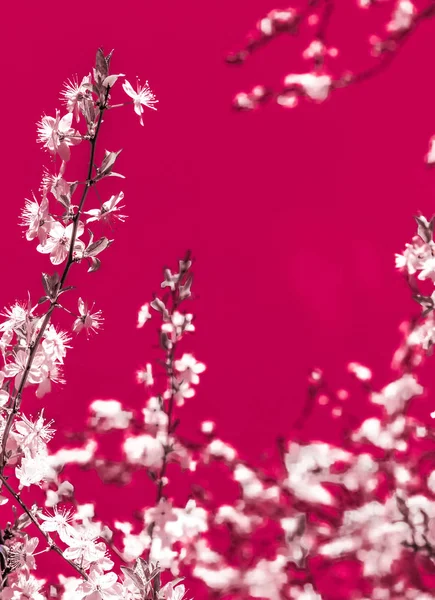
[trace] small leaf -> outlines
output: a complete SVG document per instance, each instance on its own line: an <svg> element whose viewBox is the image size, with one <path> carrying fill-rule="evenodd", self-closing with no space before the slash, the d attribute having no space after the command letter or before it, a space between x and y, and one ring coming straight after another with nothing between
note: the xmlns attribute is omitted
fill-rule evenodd
<svg viewBox="0 0 435 600"><path fill-rule="evenodd" d="M421 216L414 216L418 226L417 234L424 242L429 243L433 240L434 224L434 216L429 222L425 217Z"/></svg>
<svg viewBox="0 0 435 600"><path fill-rule="evenodd" d="M60 280L59 276L56 271L52 276L46 273L42 273L42 280L43 286L47 296L50 298L54 298L57 293Z"/></svg>
<svg viewBox="0 0 435 600"><path fill-rule="evenodd" d="M191 296L191 287L193 280L193 275L191 274L190 273L185 283L179 287L179 292L180 300L183 300Z"/></svg>
<svg viewBox="0 0 435 600"><path fill-rule="evenodd" d="M66 195L60 194L57 199L67 211L69 209L70 205L70 198Z"/></svg>
<svg viewBox="0 0 435 600"><path fill-rule="evenodd" d="M150 304L150 306L159 312L164 313L166 310L165 304L158 298L155 298Z"/></svg>
<svg viewBox="0 0 435 600"><path fill-rule="evenodd" d="M84 255L87 257L94 257L100 253L108 247L114 241L104 237L103 237L96 241L90 244L85 251Z"/></svg>
<svg viewBox="0 0 435 600"><path fill-rule="evenodd" d="M94 257L90 257L91 262L91 266L89 267L88 272L95 272L99 270L101 266L101 262L98 258Z"/></svg>
<svg viewBox="0 0 435 600"><path fill-rule="evenodd" d="M110 62L110 54L109 56L109 60L104 56L103 49L99 48L96 55L96 61L95 72L99 77L102 80L107 77L108 73L108 66Z"/></svg>
<svg viewBox="0 0 435 600"><path fill-rule="evenodd" d="M123 566L121 566L121 571L122 569L123 574L130 578L131 580L136 586L139 590L143 590L144 586L141 579L140 578L131 568Z"/></svg>
<svg viewBox="0 0 435 600"><path fill-rule="evenodd" d="M122 150L122 149L116 152L107 151L99 169L97 169L97 174L94 178L95 183L96 182L107 176L111 174L114 165L118 157Z"/></svg>
<svg viewBox="0 0 435 600"><path fill-rule="evenodd" d="M160 343L163 350L169 350L171 346L171 343L168 336L165 332L160 332Z"/></svg>
<svg viewBox="0 0 435 600"><path fill-rule="evenodd" d="M424 308L422 315L425 316L431 312L434 308L434 301L431 296L425 296L418 294L417 294L412 297Z"/></svg>

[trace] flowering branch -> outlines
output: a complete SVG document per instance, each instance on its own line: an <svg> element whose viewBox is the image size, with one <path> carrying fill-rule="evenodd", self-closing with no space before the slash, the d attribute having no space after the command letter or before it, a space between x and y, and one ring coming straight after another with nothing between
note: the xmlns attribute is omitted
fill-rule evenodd
<svg viewBox="0 0 435 600"><path fill-rule="evenodd" d="M23 501L19 494L10 486L6 478L2 475L0 475L0 479L5 488L6 488L17 504L19 504L34 525L38 528L39 532L43 535L48 544L49 550L52 550L64 559L84 580L88 579L86 572L77 564L65 557L63 552L59 546L55 543L47 532L42 529L40 524L32 512Z"/></svg>
<svg viewBox="0 0 435 600"><path fill-rule="evenodd" d="M282 88L275 90L258 85L249 93L241 92L234 98L234 108L241 110L251 110L268 101L274 101L282 106L290 108L295 107L302 96L316 102L321 102L327 99L332 91L365 81L384 71L392 62L400 50L422 22L435 16L435 2L431 0L426 7L418 11L411 0L398 0L386 27L387 35L382 38L373 35L370 40L372 56L378 59L378 63L355 74L348 72L336 78L332 77L326 69L326 58L338 56L337 48L328 48L326 44L327 32L335 7L333 0L309 0L305 8L301 10L291 8L284 10L274 10L258 22L255 33L251 34L244 48L228 56L226 61L231 64L242 64L255 51L283 34L297 35L302 24L306 22L316 28L309 45L303 53L303 57L313 61L313 70L306 73L286 75ZM378 4L379 0L359 0L360 7L364 9L374 4ZM435 149L432 157L435 162ZM321 14L316 13L321 8Z"/></svg>
<svg viewBox="0 0 435 600"><path fill-rule="evenodd" d="M91 148L88 171L86 182L80 202L77 211L72 217L72 221L73 225L69 250L67 260L61 277L54 294L50 301L50 306L43 320L38 334L32 345L20 384L12 401L12 408L8 417L2 439L2 449L0 459L0 475L2 475L7 462L6 453L7 441L16 415L20 407L22 394L32 367L35 356L38 350L46 329L50 321L52 313L59 306L58 302L60 295L65 292L64 286L67 276L72 265L77 259L74 255L78 228L89 188L97 182L91 177L94 169L95 152L97 140L110 91L110 85L108 85L104 95L104 100L99 106L99 114L95 134L89 138Z"/></svg>

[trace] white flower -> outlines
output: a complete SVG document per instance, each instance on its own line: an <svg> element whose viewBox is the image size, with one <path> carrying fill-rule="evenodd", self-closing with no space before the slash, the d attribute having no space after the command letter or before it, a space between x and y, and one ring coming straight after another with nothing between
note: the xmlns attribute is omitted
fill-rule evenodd
<svg viewBox="0 0 435 600"><path fill-rule="evenodd" d="M21 226L27 227L26 235L26 239L30 241L38 237L41 244L45 244L49 230L54 222L53 218L49 215L49 205L48 200L44 194L40 205L33 194L33 200L25 199L25 206L21 213Z"/></svg>
<svg viewBox="0 0 435 600"><path fill-rule="evenodd" d="M159 599L166 600L182 600L186 594L185 586L181 584L177 585L176 582L170 582L163 586L160 590L159 595Z"/></svg>
<svg viewBox="0 0 435 600"><path fill-rule="evenodd" d="M144 86L141 86L139 80L137 80L137 91L134 90L130 83L126 80L122 86L126 94L133 99L134 107L135 112L140 116L140 122L142 126L144 125L142 115L144 111L143 106L146 106L154 110L157 110L154 105L159 101L155 99L155 95L151 91L147 81Z"/></svg>
<svg viewBox="0 0 435 600"><path fill-rule="evenodd" d="M140 308L138 315L137 328L142 328L149 319L151 319L151 314L149 310L149 305L150 304L146 303Z"/></svg>
<svg viewBox="0 0 435 600"><path fill-rule="evenodd" d="M391 415L403 411L408 401L415 396L423 394L424 389L418 383L414 376L410 374L405 374L400 379L389 384L379 393L373 393L370 400L374 403L383 405L389 415Z"/></svg>
<svg viewBox="0 0 435 600"><path fill-rule="evenodd" d="M162 406L159 398L155 397L151 397L148 401L146 406L142 411L144 415L144 420L147 425L151 427L163 428L166 427L168 421L168 417L166 413L162 410Z"/></svg>
<svg viewBox="0 0 435 600"><path fill-rule="evenodd" d="M60 222L54 222L50 228L47 239L44 244L39 244L37 248L38 253L50 254L50 259L53 265L61 264L68 256L70 249L74 225L72 222L66 228ZM74 248L74 252L77 253L83 251L85 246L84 243L77 239L84 233L84 224L80 221L79 221L76 233L76 238Z"/></svg>
<svg viewBox="0 0 435 600"><path fill-rule="evenodd" d="M206 447L206 453L216 458L220 458L225 460L231 463L237 458L237 454L234 448L228 444L219 439L215 439Z"/></svg>
<svg viewBox="0 0 435 600"><path fill-rule="evenodd" d="M41 530L45 532L55 532L59 533L61 539L68 538L74 535L74 529L70 524L73 518L71 510L63 509L59 510L57 506L54 506L54 515L40 513L39 516L43 521L41 525Z"/></svg>
<svg viewBox="0 0 435 600"><path fill-rule="evenodd" d="M96 542L99 536L99 530L94 526L87 524L86 526L82 526L78 529L73 529L74 533L70 536L65 535L63 540L69 547L64 550L64 556L70 560L72 560L89 564L93 563L104 557L106 552L106 547L104 542Z"/></svg>
<svg viewBox="0 0 435 600"><path fill-rule="evenodd" d="M66 355L66 349L72 347L67 345L71 340L67 333L63 331L58 331L53 325L49 325L44 332L44 337L42 344L44 351L54 362L62 363Z"/></svg>
<svg viewBox="0 0 435 600"><path fill-rule="evenodd" d="M195 331L195 327L192 322L193 318L193 314L183 314L176 310L171 317L171 321L163 324L161 328L164 332L171 334L171 338L173 342L180 338L184 332L191 332Z"/></svg>
<svg viewBox="0 0 435 600"><path fill-rule="evenodd" d="M269 600L281 600L282 596L282 589L287 582L287 575L285 571L287 560L284 556L278 555L276 559L272 561L262 559L258 561L254 568L247 571L244 576L244 583L248 588L248 594L253 597L266 598Z"/></svg>
<svg viewBox="0 0 435 600"><path fill-rule="evenodd" d="M84 328L89 336L89 332L96 332L102 325L104 319L101 315L103 311L99 310L93 313L92 312L93 305L89 310L87 303L80 298L79 297L78 303L79 317L75 321L73 325L73 331L76 333L80 333Z"/></svg>
<svg viewBox="0 0 435 600"><path fill-rule="evenodd" d="M396 498L390 496L384 504L376 501L369 502L354 510L345 511L342 524L333 541L324 544L320 549L320 554L328 557L335 558L350 553L356 552L356 556L363 564L363 572L366 577L378 576L390 573L392 564L399 559L403 552L403 544L406 540L409 533L409 525L401 519L397 504Z"/></svg>
<svg viewBox="0 0 435 600"><path fill-rule="evenodd" d="M0 332L16 331L24 331L26 327L35 317L33 317L33 312L34 308L27 307L22 305L17 302L9 308L5 309L5 312L0 314L8 319L0 324Z"/></svg>
<svg viewBox="0 0 435 600"><path fill-rule="evenodd" d="M292 74L287 76L284 81L285 85L290 88L294 86L301 87L307 96L313 100L321 102L327 99L331 88L332 82L331 78L327 74L320 75L313 73L307 73L303 74Z"/></svg>
<svg viewBox="0 0 435 600"><path fill-rule="evenodd" d="M44 144L44 147L53 155L58 154L64 162L70 160L70 146L80 143L81 139L77 131L71 128L73 114L68 112L64 117L60 118L60 114L57 109L55 117L43 116L41 120L37 125L38 129L38 134L37 141Z"/></svg>
<svg viewBox="0 0 435 600"><path fill-rule="evenodd" d="M151 363L147 363L145 369L138 370L136 374L138 383L142 383L146 386L152 386L154 385L154 381L152 371L152 367Z"/></svg>
<svg viewBox="0 0 435 600"><path fill-rule="evenodd" d="M25 567L30 570L35 568L35 559L33 554L39 542L38 537L27 538L22 542L13 544L9 550L8 557L8 567L13 570L16 570Z"/></svg>
<svg viewBox="0 0 435 600"><path fill-rule="evenodd" d="M23 571L19 573L18 578L14 583L13 581L11 588L6 588L8 591L7 596L4 590L1 596L8 600L46 600L45 596L38 592L45 583L45 580L38 580L27 572Z"/></svg>
<svg viewBox="0 0 435 600"><path fill-rule="evenodd" d="M74 486L68 481L64 481L58 485L57 490L49 489L46 490L46 497L45 506L56 509L56 505L65 497L70 498L73 494L74 490ZM49 464L53 467L51 463Z"/></svg>
<svg viewBox="0 0 435 600"><path fill-rule="evenodd" d="M30 450L26 448L24 450L24 455L21 459L21 464L15 468L15 474L20 483L20 489L34 484L38 485L44 480L52 478L53 472L48 460L47 450L40 447L37 453L32 456Z"/></svg>
<svg viewBox="0 0 435 600"><path fill-rule="evenodd" d="M46 425L43 413L44 409L43 408L37 420L33 422L22 414L20 419L15 421L15 431L12 433L22 449L28 449L32 456L36 455L40 448L45 449L45 444L51 440L55 432L55 430L50 427L54 420L49 421Z"/></svg>
<svg viewBox="0 0 435 600"><path fill-rule="evenodd" d="M336 461L349 461L351 456L348 452L325 443L316 442L305 445L300 445L295 442L291 442L285 458L285 462L288 473L286 484L296 497L304 501L330 505L334 505L335 500L331 493L324 487L322 483L335 482L336 478L329 469Z"/></svg>
<svg viewBox="0 0 435 600"><path fill-rule="evenodd" d="M181 373L183 380L188 383L195 384L199 384L199 377L198 375L204 372L206 368L204 364L197 361L192 354L185 353L180 359L174 362L175 369Z"/></svg>
<svg viewBox="0 0 435 600"><path fill-rule="evenodd" d="M104 430L115 429L126 429L128 426L132 417L132 412L123 411L121 403L116 400L94 400L90 406L90 410L94 412L95 416L92 420L92 424L96 424Z"/></svg>
<svg viewBox="0 0 435 600"><path fill-rule="evenodd" d="M391 32L398 32L406 30L410 28L413 22L416 10L414 4L409 0L399 0L397 4L393 13L391 21L387 25L387 30Z"/></svg>
<svg viewBox="0 0 435 600"><path fill-rule="evenodd" d="M138 463L150 468L160 468L162 464L164 455L164 448L162 443L157 439L149 435L146 434L138 436L132 436L126 439L123 445L123 448L129 462L137 465Z"/></svg>
<svg viewBox="0 0 435 600"><path fill-rule="evenodd" d="M428 152L426 156L426 163L432 166L435 162L435 136L432 136L432 137L429 142L429 148Z"/></svg>
<svg viewBox="0 0 435 600"><path fill-rule="evenodd" d="M15 362L6 364L3 369L6 378L15 376L15 387L18 389L21 383L23 375L26 370L29 357L29 351L20 350L14 355ZM26 384L34 384L41 383L47 375L47 369L45 365L45 354L40 350L35 353L27 378Z"/></svg>
<svg viewBox="0 0 435 600"><path fill-rule="evenodd" d="M358 379L361 381L370 381L372 377L372 373L369 368L356 362L352 362L348 364L348 371L354 375Z"/></svg>
<svg viewBox="0 0 435 600"><path fill-rule="evenodd" d="M392 421L388 423L382 423L378 418L370 418L365 420L357 431L353 434L352 439L357 441L361 440L366 440L376 446L387 450L391 449L406 450L406 441L401 438L404 432L406 424L406 420L403 415L399 415Z"/></svg>
<svg viewBox="0 0 435 600"><path fill-rule="evenodd" d="M166 524L172 521L176 521L177 517L172 507L172 503L165 498L162 498L156 507L150 508L145 511L145 516L146 522L151 523L155 523L155 525L161 529L165 529Z"/></svg>
<svg viewBox="0 0 435 600"><path fill-rule="evenodd" d="M81 583L77 588L77 593L80 598L88 598L88 600L107 600L120 598L122 590L121 586L117 581L117 575L113 572L105 573L97 566L92 566L87 580Z"/></svg>
<svg viewBox="0 0 435 600"><path fill-rule="evenodd" d="M85 105L92 104L91 89L92 91L91 75L84 76L80 84L76 78L65 81L64 88L60 94L63 96L66 107L69 112L74 114L78 123L80 119L80 113L86 103Z"/></svg>
<svg viewBox="0 0 435 600"><path fill-rule="evenodd" d="M115 218L122 222L127 218L125 215L119 214L119 211L125 206L118 206L119 202L121 202L124 198L124 194L122 191L115 195L112 195L110 199L102 204L101 209L92 209L83 213L91 216L85 221L88 223L95 221L109 222L111 218Z"/></svg>

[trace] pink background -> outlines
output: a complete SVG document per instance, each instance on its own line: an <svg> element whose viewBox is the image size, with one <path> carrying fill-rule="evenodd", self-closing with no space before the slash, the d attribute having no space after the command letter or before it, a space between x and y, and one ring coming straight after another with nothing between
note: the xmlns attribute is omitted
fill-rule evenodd
<svg viewBox="0 0 435 600"><path fill-rule="evenodd" d="M159 99L158 112L147 111L143 129L129 106L107 116L100 148L123 149L117 168L128 177L101 188L111 193L123 188L129 220L115 227L113 246L104 254L101 272L87 275L83 266L73 269L69 282L77 286L78 292L104 311L105 329L89 341L79 336L65 363L66 386L45 397L46 415L55 419L60 443L64 427L82 428L91 400L117 398L129 406L140 406L145 395L135 381L135 369L157 358L155 321L139 332L135 329L137 309L159 288L162 266L176 266L176 261L189 247L195 256L196 334L184 346L208 366L196 395L182 411L183 433L194 433L203 418L216 420L221 435L254 461L280 435L287 435L305 397L308 372L322 366L333 389L349 385L346 363L353 359L373 367L376 386L388 383L392 352L400 341L399 322L418 310L394 264L394 253L401 251L414 232L413 214L420 210L429 218L433 211L435 175L426 170L423 159L435 128L433 60L435 49L434 23L425 23L385 73L369 82L338 92L320 107L306 102L291 112L272 105L252 114L237 114L230 109L233 95L258 83L277 86L286 73L307 70L299 57L306 41L283 38L256 54L241 68L224 64L225 53L238 47L257 20L275 6L272 0L201 2L137 2L101 3L83 10L80 4L41 2L8 3L0 50L3 58L1 108L3 116L2 205L2 306L27 297L28 290L34 302L41 294L40 271L52 269L46 256L38 255L34 244L26 242L17 221L25 197L38 190L43 166L49 159L35 142L37 120L61 107L58 93L67 77L88 74L98 45L115 50L111 71L125 73L133 83L136 75L148 81ZM329 34L330 44L339 48L338 73L368 65L367 39L370 33L381 33L386 10L362 12L350 2L336 12ZM419 401L421 415L435 409L431 393ZM318 408L312 420L313 431L322 432L324 409ZM422 382L430 388L434 381L432 361L422 373ZM35 413L40 405L28 391L23 409ZM98 480L88 476L101 503L107 499ZM123 489L112 496L118 510L127 492ZM86 154L78 152L82 164L74 168L84 173ZM150 495L138 501L143 505L153 502ZM113 97L124 99L120 85ZM114 515L106 501L101 510Z"/></svg>

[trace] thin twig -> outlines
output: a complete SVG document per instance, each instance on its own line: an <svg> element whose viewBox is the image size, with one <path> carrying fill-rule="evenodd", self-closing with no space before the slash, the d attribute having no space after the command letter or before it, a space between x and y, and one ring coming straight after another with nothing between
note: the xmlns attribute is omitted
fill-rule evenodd
<svg viewBox="0 0 435 600"><path fill-rule="evenodd" d="M46 540L49 546L49 549L54 551L66 561L84 580L89 580L84 570L78 565L64 556L63 551L41 527L41 526L32 512L23 501L20 496L10 485L5 477L0 473L0 480L4 486L15 500L21 507Z"/></svg>

